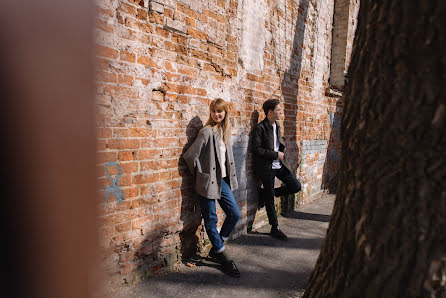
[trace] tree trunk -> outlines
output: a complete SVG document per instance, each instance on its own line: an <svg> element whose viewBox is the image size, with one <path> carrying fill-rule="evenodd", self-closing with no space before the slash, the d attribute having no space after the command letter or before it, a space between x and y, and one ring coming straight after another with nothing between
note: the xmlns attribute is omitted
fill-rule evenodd
<svg viewBox="0 0 446 298"><path fill-rule="evenodd" d="M342 122L343 157L335 207L324 244L304 297L446 297L446 219L446 102L443 87L446 83L446 59L444 46L446 37L446 0L420 1L405 1L389 0L376 2L361 0L358 27L345 92L345 107Z"/></svg>

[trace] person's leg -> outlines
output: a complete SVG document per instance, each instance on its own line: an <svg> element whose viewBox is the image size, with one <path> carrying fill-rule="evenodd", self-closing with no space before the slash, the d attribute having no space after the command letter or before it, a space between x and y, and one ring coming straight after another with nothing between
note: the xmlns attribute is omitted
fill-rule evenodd
<svg viewBox="0 0 446 298"><path fill-rule="evenodd" d="M222 180L222 194L219 203L226 215L226 218L221 230L220 235L217 233L216 229L211 232L222 244L222 249L217 249L215 245L210 251L209 256L222 265L223 272L233 277L240 277L240 272L235 264L229 256L225 247L223 243L223 239L227 238L232 231L240 217L240 213L232 192L229 186L226 181ZM216 218L214 227L216 227L218 217L215 215ZM215 200L214 202L214 212L215 210ZM207 226L205 231L208 231Z"/></svg>
<svg viewBox="0 0 446 298"><path fill-rule="evenodd" d="M208 199L200 195L200 203L202 215L205 224L205 228L208 236L212 244L213 248L216 252L222 252L225 248L221 238L217 230L217 226L218 218L216 212L216 204L214 199Z"/></svg>
<svg viewBox="0 0 446 298"><path fill-rule="evenodd" d="M220 232L220 235L223 241L227 240L232 231L235 227L241 215L238 206L236 202L232 191L225 179L222 179L222 187L221 198L222 199L218 200L221 207L225 213L226 217Z"/></svg>
<svg viewBox="0 0 446 298"><path fill-rule="evenodd" d="M301 188L300 183L296 178L295 175L283 166L280 170L275 170L275 176L285 184L280 187L273 190L275 196L282 196L298 192ZM270 233L273 237L283 240L285 240L288 238L284 232L280 229L279 229L278 225L274 225L276 226L272 226Z"/></svg>
<svg viewBox="0 0 446 298"><path fill-rule="evenodd" d="M278 223L277 218L274 202L274 186L275 170L272 170L271 174L266 174L261 177L261 178L263 185L264 190L263 193L263 200L265 204L266 209L269 222L272 227L277 227Z"/></svg>
<svg viewBox="0 0 446 298"><path fill-rule="evenodd" d="M275 189L275 196L278 197L296 193L300 191L301 189L301 185L299 181L297 179L295 175L286 168L283 165L282 167L278 172L276 176L276 177L284 183L281 187Z"/></svg>

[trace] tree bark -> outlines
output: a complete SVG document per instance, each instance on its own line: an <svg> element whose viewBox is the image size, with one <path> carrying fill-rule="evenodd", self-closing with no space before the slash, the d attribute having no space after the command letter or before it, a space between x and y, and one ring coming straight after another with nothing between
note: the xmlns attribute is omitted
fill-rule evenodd
<svg viewBox="0 0 446 298"><path fill-rule="evenodd" d="M446 297L446 186L446 102L443 87L446 82L446 59L444 46L446 37L446 2L441 0L423 1L401 1L393 0L379 1L361 0L358 25L345 93L345 106L342 121L342 160L336 201L327 235L304 297Z"/></svg>

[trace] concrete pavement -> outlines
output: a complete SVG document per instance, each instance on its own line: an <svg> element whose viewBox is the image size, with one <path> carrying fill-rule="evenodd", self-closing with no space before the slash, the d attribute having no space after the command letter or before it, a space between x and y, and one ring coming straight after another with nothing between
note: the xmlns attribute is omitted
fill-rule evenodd
<svg viewBox="0 0 446 298"><path fill-rule="evenodd" d="M286 217L279 217L279 227L289 236L287 241L276 240L268 235L270 228L269 224L251 233L230 241L225 245L241 273L241 278L233 278L226 275L221 271L219 265L206 258L195 260L195 266L191 267L181 264L174 270L162 273L138 284L121 288L113 292L107 293L107 297L113 298L148 297L269 297L301 297L318 256L328 225L334 202L335 195L325 195L325 196L293 211L288 212Z"/></svg>

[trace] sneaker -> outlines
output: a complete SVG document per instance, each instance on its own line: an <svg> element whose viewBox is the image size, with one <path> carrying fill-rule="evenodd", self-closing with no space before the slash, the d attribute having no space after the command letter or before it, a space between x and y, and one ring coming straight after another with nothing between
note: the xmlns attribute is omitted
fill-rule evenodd
<svg viewBox="0 0 446 298"><path fill-rule="evenodd" d="M240 272L235 264L232 260L228 261L227 261L222 264L223 266L223 272L228 275L232 277L239 278L240 276Z"/></svg>
<svg viewBox="0 0 446 298"><path fill-rule="evenodd" d="M258 190L258 196L259 208L263 208L265 205L264 200L264 196L265 190L263 188L259 187Z"/></svg>
<svg viewBox="0 0 446 298"><path fill-rule="evenodd" d="M270 232L270 235L275 238L282 240L287 240L288 237L277 227L278 228L272 228Z"/></svg>

